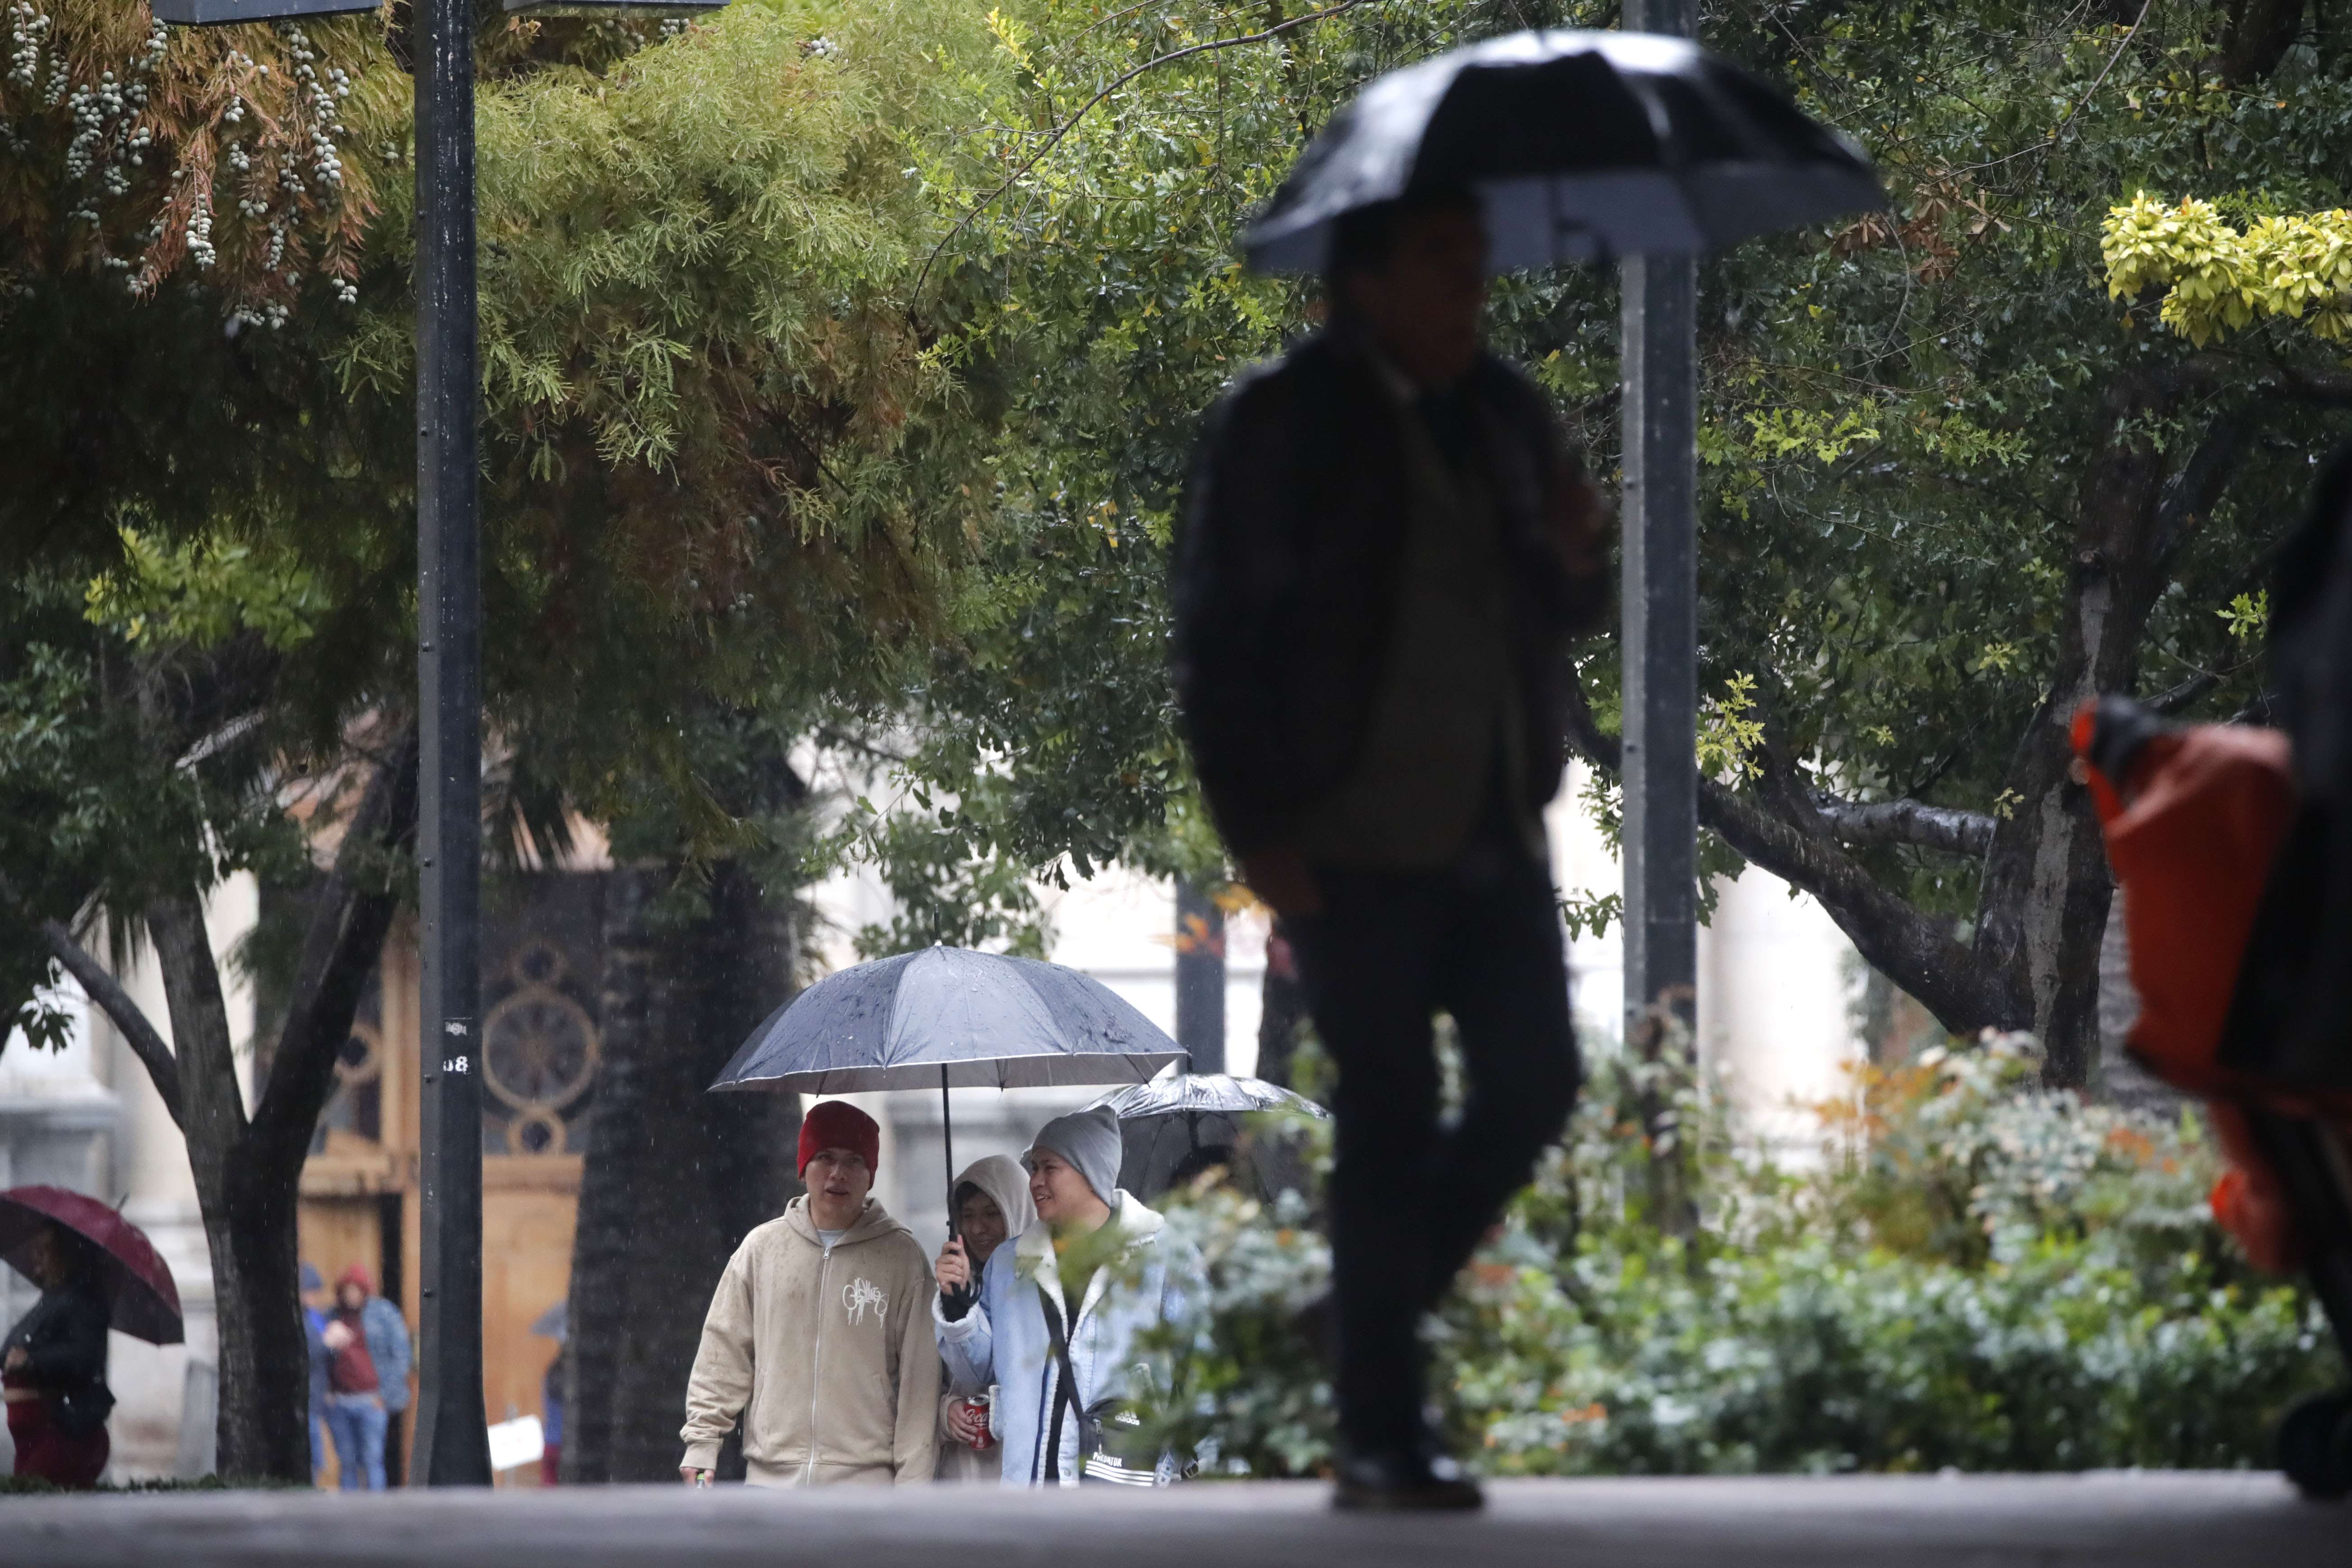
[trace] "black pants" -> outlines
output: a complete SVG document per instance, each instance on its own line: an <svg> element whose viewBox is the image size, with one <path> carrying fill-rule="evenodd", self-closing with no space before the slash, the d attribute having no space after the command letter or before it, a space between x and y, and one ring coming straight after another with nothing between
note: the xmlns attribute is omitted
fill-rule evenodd
<svg viewBox="0 0 2352 1568"><path fill-rule="evenodd" d="M1337 1153L1330 1194L1338 1339L1338 1400L1342 1438L1360 1452L1412 1445L1419 1436L1424 1380L1417 1329L1569 1116L1579 1082L1559 921L1547 869L1524 855L1483 839L1445 872L1374 872L1318 868L1325 911L1285 921L1310 1013L1339 1074L1335 1102ZM1441 1131L1431 1018L1441 1008L1455 1019L1466 1070L1467 1093L1459 1123Z"/></svg>

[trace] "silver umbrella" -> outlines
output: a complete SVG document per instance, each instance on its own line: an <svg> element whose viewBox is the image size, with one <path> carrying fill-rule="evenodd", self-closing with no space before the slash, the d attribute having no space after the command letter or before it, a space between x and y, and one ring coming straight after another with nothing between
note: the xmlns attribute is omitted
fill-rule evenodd
<svg viewBox="0 0 2352 1568"><path fill-rule="evenodd" d="M1318 135L1245 237L1248 260L1258 271L1321 271L1328 256L1333 221L1346 212L1423 191L1469 189L1481 198L1492 268L1499 271L1636 255L1699 253L1763 233L1887 205L1871 163L1853 142L1808 117L1781 91L1682 38L1640 33L1545 29L1510 35L1451 51L1375 79Z"/></svg>
<svg viewBox="0 0 2352 1568"><path fill-rule="evenodd" d="M1108 1108L1123 1124L1155 1123L1157 1129L1129 1147L1138 1156L1139 1195L1150 1197L1150 1188L1202 1147L1202 1122L1217 1122L1221 1134L1229 1136L1235 1117L1255 1112L1277 1112L1327 1120L1330 1112L1313 1100L1263 1079L1221 1074L1188 1074L1171 1069L1146 1083L1118 1089L1097 1100L1087 1109ZM1171 1149L1169 1133L1181 1128L1182 1147Z"/></svg>
<svg viewBox="0 0 2352 1568"><path fill-rule="evenodd" d="M1096 979L1066 966L963 949L935 947L843 969L810 987L760 1025L710 1087L711 1091L769 1090L820 1093L937 1088L941 1091L950 1234L954 1226L952 1133L947 1090L954 1087L1014 1088L1146 1082L1164 1068L1190 1060L1186 1052L1129 1004Z"/></svg>

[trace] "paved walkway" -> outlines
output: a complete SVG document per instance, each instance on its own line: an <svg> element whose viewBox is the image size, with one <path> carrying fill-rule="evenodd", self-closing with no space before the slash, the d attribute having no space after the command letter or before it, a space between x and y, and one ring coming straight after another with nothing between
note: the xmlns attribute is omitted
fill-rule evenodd
<svg viewBox="0 0 2352 1568"><path fill-rule="evenodd" d="M1646 1568L1810 1568L1885 1563L1892 1568L2225 1565L2229 1568L2343 1568L2352 1562L2352 1510L2304 1503L2273 1476L2152 1473L2068 1478L1899 1478L1695 1479L1501 1483L1478 1517L1371 1519L1332 1515L1319 1486L1210 1484L1145 1495L1100 1489L1064 1497L958 1488L803 1493L630 1488L551 1492L397 1493L368 1498L296 1493L0 1500L0 1563L117 1568L352 1568L430 1563L441 1568L967 1568L998 1564L1063 1568L1389 1568L1392 1565L1632 1564Z"/></svg>

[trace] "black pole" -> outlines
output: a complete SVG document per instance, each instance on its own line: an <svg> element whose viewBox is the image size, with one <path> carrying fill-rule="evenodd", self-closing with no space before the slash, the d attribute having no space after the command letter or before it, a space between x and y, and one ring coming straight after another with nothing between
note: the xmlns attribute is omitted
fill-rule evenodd
<svg viewBox="0 0 2352 1568"><path fill-rule="evenodd" d="M1221 1073L1226 1070L1224 911L1188 879L1178 879L1175 977L1176 1037L1190 1057L1187 1070L1195 1073Z"/></svg>
<svg viewBox="0 0 2352 1568"><path fill-rule="evenodd" d="M421 1282L420 1389L413 1474L429 1486L490 1484L484 1404L482 1351L480 1058L478 943L480 831L479 770L480 656L477 440L479 385L477 340L473 0L415 0L419 593L418 610L421 741Z"/></svg>
<svg viewBox="0 0 2352 1568"><path fill-rule="evenodd" d="M1654 1047L1662 1011L1690 1024L1695 1018L1696 954L1696 259L1688 257L1642 257L1622 263L1623 450L1624 492L1622 590L1624 997L1628 1043ZM1696 0L1627 0L1626 28L1690 37L1696 31Z"/></svg>
<svg viewBox="0 0 2352 1568"><path fill-rule="evenodd" d="M950 1240L958 1235L955 1176L956 1173L952 1151L951 1110L949 1089L949 1068L943 1063L940 1069L943 1150L947 1186L947 1226Z"/></svg>

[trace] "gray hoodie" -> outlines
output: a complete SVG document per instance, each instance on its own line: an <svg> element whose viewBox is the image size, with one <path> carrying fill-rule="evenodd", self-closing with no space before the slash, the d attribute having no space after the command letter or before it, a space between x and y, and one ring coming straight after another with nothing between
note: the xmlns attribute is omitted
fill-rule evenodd
<svg viewBox="0 0 2352 1568"><path fill-rule="evenodd" d="M804 1196L793 1200L782 1216L751 1231L729 1263L711 1301L688 1391L682 1468L714 1468L719 1446L740 1415L749 1481L768 1485L929 1480L934 1468L940 1377L931 1323L934 1288L929 1260L909 1231L873 1202L828 1252L817 1234Z"/></svg>

